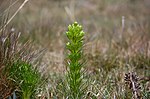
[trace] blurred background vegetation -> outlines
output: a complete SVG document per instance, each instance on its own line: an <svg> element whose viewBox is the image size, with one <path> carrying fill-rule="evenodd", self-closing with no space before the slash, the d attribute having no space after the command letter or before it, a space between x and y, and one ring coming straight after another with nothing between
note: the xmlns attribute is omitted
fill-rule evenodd
<svg viewBox="0 0 150 99"><path fill-rule="evenodd" d="M64 33L68 24L74 21L78 21L81 25L82 24L86 33L86 43L87 47L85 50L93 54L97 51L100 53L104 53L109 51L113 48L113 53L116 52L115 49L121 51L122 47L127 51L128 50L143 51L144 46L148 46L146 42L149 42L150 34L150 10L149 12L150 6L150 0L37 0L29 0L29 1L14 18L9 25L10 28L15 28L15 30L23 34L20 40L24 42L28 39L30 39L38 46L48 49L47 57L54 56L50 54L54 54L57 58L63 57L63 53L64 45ZM1 0L0 12L1 22L4 16L8 15L8 9L9 11L9 17L15 12L18 7L22 4L23 0ZM124 17L125 21L122 27L122 17ZM13 4L9 9L8 6L12 4ZM52 60L48 59L47 62ZM62 60L61 58L57 60Z"/></svg>

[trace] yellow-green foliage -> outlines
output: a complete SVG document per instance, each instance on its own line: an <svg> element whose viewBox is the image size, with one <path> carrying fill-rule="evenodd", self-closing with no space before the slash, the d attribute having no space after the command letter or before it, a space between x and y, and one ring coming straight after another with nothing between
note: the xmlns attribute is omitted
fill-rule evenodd
<svg viewBox="0 0 150 99"><path fill-rule="evenodd" d="M68 51L67 56L67 66L69 70L68 71L67 79L69 86L70 94L71 94L70 98L73 99L81 99L83 94L81 89L83 88L81 88L82 80L83 78L81 69L83 66L82 61L81 63L83 52L82 53L83 42L83 38L85 33L83 32L82 27L81 25L80 25L76 22L74 23L73 24L68 26L68 32L66 32L66 34L68 38L69 41L67 42L66 47Z"/></svg>

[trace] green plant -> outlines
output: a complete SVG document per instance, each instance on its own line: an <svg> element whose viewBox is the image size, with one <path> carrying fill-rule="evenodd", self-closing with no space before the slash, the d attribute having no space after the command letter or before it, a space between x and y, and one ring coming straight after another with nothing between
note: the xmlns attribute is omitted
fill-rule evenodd
<svg viewBox="0 0 150 99"><path fill-rule="evenodd" d="M67 66L69 69L67 75L67 80L69 87L70 95L72 95L68 98L75 99L81 99L83 97L82 86L83 75L83 71L81 70L83 66L82 57L83 59L83 50L82 52L83 44L84 34L85 34L82 29L82 26L80 25L76 22L72 23L74 24L68 26L68 31L66 33L67 37L69 41L67 42L66 47L68 51L67 56Z"/></svg>
<svg viewBox="0 0 150 99"><path fill-rule="evenodd" d="M36 91L40 84L42 84L42 78L39 72L36 68L32 68L34 67L29 63L25 62L21 60L17 60L19 61L14 62L11 67L10 70L10 79L14 79L13 80L15 83L16 84L18 85L21 92L20 91L22 99L29 99L35 95Z"/></svg>

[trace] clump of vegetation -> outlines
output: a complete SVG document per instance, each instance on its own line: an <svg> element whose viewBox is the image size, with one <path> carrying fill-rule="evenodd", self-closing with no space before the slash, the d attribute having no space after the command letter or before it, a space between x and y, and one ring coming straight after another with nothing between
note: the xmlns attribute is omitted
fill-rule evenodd
<svg viewBox="0 0 150 99"><path fill-rule="evenodd" d="M31 50L27 43L26 43L23 45L19 45L19 42L18 42L20 35L20 33L16 33L13 31L9 32L1 32L0 35L0 69L1 73L0 80L0 97L5 98L9 97L7 96L11 96L11 94L17 90L19 90L20 96L21 97L24 99L28 99L32 96L33 96L36 91L38 87L41 83L42 79L41 75L37 68L33 68L33 65L30 63L35 53L31 53L30 49ZM27 50L24 50L25 49Z"/></svg>
<svg viewBox="0 0 150 99"><path fill-rule="evenodd" d="M22 57L18 56L19 51L20 52L17 47L19 35L21 34L16 33L16 35L13 31L9 32L3 31L1 32L0 33L0 74L1 72L0 81L0 88L1 88L0 92L0 96L4 98L8 97L15 89L15 86L13 82L9 79L8 80L9 72L8 70L7 70L10 65L8 67L8 64L12 64L15 59L17 60L17 55L19 59L20 58Z"/></svg>
<svg viewBox="0 0 150 99"><path fill-rule="evenodd" d="M21 33L15 33L15 29L13 27L10 32L9 29L7 27L8 24L2 24L0 27L1 27L0 32L0 98L5 99L9 97L13 94L13 97L25 99L28 99L33 98L33 97L37 91L38 87L42 84L42 79L41 74L34 64L33 58L36 60L37 58L35 57L37 53L38 52L32 51L32 47L30 43L27 40L26 42L22 44L19 40ZM17 95L17 96L14 95L18 94ZM6 19L5 21L7 21Z"/></svg>
<svg viewBox="0 0 150 99"><path fill-rule="evenodd" d="M9 73L9 78L13 80L14 82L19 88L18 90L20 90L19 92L21 95L22 99L28 99L33 98L33 97L38 89L38 87L42 85L42 78L39 71L35 68L33 68L32 64L31 64L27 62L25 62L21 60L17 60L16 62L12 63L12 67L11 65Z"/></svg>

